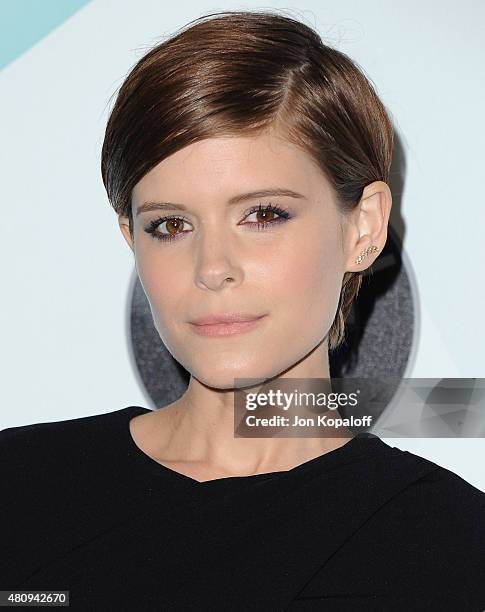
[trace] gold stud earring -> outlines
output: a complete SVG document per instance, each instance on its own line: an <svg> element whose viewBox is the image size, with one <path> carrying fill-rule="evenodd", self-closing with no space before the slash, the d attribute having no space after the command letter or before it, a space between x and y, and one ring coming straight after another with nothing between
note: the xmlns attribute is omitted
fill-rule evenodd
<svg viewBox="0 0 485 612"><path fill-rule="evenodd" d="M376 246L375 247L374 245L367 248L363 251L361 253L355 261L356 265L362 263L363 259L368 255L375 252L379 250Z"/></svg>

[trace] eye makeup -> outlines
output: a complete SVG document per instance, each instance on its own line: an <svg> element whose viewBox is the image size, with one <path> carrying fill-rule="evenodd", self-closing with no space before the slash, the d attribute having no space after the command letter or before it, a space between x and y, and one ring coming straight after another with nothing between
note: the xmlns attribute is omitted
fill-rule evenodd
<svg viewBox="0 0 485 612"><path fill-rule="evenodd" d="M177 231L186 223L190 223L188 219L182 215L168 215L154 219L144 228L147 233L157 240L168 242L177 239L188 231ZM257 231L264 230L271 226L286 222L291 216L288 210L277 205L270 203L264 206L261 202L259 205L254 207L246 214L245 218L255 213L259 213L265 215L277 214L278 218L269 220L265 220L248 223L244 223L241 225L257 226L251 229L256 229ZM172 222L177 233L161 233L158 228L161 224Z"/></svg>

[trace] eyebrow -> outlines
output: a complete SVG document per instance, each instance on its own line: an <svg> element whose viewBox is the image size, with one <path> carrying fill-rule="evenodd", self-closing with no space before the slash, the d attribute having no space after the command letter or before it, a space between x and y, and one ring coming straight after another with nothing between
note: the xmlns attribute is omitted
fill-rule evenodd
<svg viewBox="0 0 485 612"><path fill-rule="evenodd" d="M290 197L300 199L308 199L303 195L290 189L282 188L275 188L273 189L265 189L241 194L234 196L228 200L227 205L233 205L238 204L248 200L270 196L275 197ZM137 208L136 215L137 216L141 213L157 210L162 210L166 209L175 210L187 210L186 206L180 204L168 202L145 202Z"/></svg>

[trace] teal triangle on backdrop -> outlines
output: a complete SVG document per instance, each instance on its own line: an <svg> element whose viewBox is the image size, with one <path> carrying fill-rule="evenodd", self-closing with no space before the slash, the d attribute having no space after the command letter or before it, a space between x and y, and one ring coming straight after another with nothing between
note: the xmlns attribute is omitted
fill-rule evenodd
<svg viewBox="0 0 485 612"><path fill-rule="evenodd" d="M0 0L0 70L5 67L29 49L50 32L60 25L81 8L90 2L90 0Z"/></svg>

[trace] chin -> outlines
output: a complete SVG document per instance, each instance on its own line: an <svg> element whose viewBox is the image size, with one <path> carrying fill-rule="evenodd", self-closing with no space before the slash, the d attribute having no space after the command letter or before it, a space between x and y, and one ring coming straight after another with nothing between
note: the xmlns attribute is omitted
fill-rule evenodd
<svg viewBox="0 0 485 612"><path fill-rule="evenodd" d="M206 386L217 389L242 389L260 385L264 383L280 376L291 364L281 364L279 367L273 360L263 365L260 361L256 363L228 367L226 362L225 366L218 367L217 362L208 360L209 366L200 368L194 366L191 371L193 376Z"/></svg>
<svg viewBox="0 0 485 612"><path fill-rule="evenodd" d="M192 367L189 371L197 380L206 386L211 388L224 390L233 389L238 389L259 384L271 377L273 373L264 371L260 364L228 366L227 362L219 367L217 360L212 360L208 359L208 367L198 367L192 363Z"/></svg>

